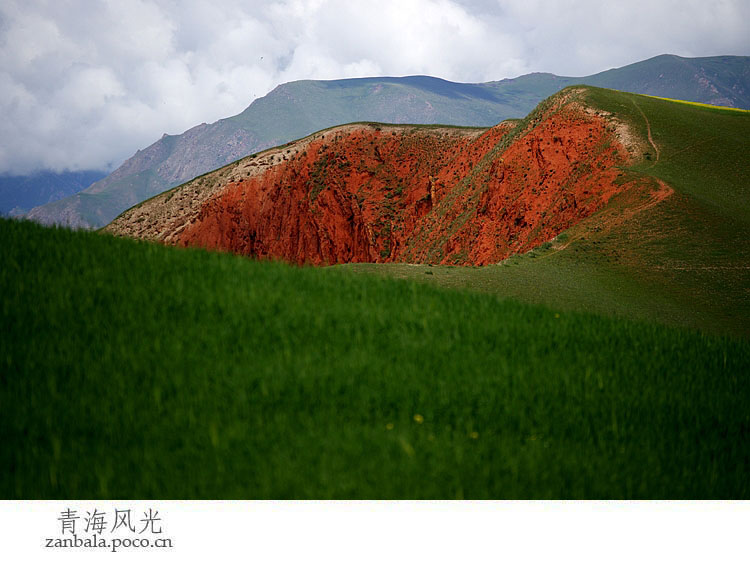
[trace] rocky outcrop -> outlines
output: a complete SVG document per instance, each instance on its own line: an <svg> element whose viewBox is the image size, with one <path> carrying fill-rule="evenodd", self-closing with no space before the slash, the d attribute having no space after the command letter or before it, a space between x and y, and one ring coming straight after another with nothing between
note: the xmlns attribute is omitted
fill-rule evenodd
<svg viewBox="0 0 750 561"><path fill-rule="evenodd" d="M627 144L632 141L620 123L586 108L577 89L568 89L545 102L524 121L506 122L489 129L401 126L371 124L349 125L323 131L300 141L247 158L153 199L119 217L106 229L114 234L153 239L176 245L208 247L260 258L276 258L299 264L327 264L353 262L408 262L477 265L497 262L512 254L532 249L595 212L628 185L617 181L620 166L631 158Z"/></svg>

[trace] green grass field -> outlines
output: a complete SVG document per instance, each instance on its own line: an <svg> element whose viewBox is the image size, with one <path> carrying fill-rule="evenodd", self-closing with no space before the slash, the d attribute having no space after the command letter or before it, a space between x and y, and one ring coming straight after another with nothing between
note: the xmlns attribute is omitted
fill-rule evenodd
<svg viewBox="0 0 750 561"><path fill-rule="evenodd" d="M299 268L196 250L182 250L5 220L0 221L0 282L3 332L0 343L0 499L165 498L750 498L750 340L686 329L501 300L494 295L458 291L330 269Z"/></svg>

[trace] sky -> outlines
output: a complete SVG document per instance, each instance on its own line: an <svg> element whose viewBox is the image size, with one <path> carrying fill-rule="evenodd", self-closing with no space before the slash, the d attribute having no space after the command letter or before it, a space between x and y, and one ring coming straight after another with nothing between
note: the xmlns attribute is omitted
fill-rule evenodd
<svg viewBox="0 0 750 561"><path fill-rule="evenodd" d="M357 0L282 0L276 1L206 0L1 0L0 13L0 173L26 174L36 170L114 169L135 152L167 134L178 134L193 126L234 115L281 83L301 79L334 79L371 76L431 75L458 82L485 82L541 71L570 76L584 76L666 53L692 57L726 54L750 55L750 1L746 0Z"/></svg>

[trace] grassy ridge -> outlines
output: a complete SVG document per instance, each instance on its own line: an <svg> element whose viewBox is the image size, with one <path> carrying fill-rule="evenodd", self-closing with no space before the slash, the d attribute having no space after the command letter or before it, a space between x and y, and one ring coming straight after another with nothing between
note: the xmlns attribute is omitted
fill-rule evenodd
<svg viewBox="0 0 750 561"><path fill-rule="evenodd" d="M658 162L655 154L635 166L634 170L665 180L677 190L731 218L750 223L750 188L746 179L750 173L750 161L747 157L748 139L750 135L750 112L736 111L716 107L687 104L640 95L590 88L587 97L589 103L614 113L631 124L645 139L647 135L646 118L650 126L653 138L660 151Z"/></svg>
<svg viewBox="0 0 750 561"><path fill-rule="evenodd" d="M732 107L725 107L691 101L684 100L678 99L673 99L665 97L655 96L647 96L652 98L658 99L684 104L708 108L728 111L743 112L750 112L750 110Z"/></svg>
<svg viewBox="0 0 750 561"><path fill-rule="evenodd" d="M676 192L660 203L618 222L618 217L645 202L647 193L628 193L613 199L608 208L572 228L550 247L512 258L501 264L482 268L455 268L397 265L376 268L365 264L346 265L353 272L373 272L455 288L466 288L571 310L587 310L750 338L750 234L750 158L746 157L750 135L750 113L676 103L650 97L586 87L586 103L623 119L642 138L649 157L625 171L628 178L637 178L655 184L654 179L666 181ZM659 156L646 142L649 125Z"/></svg>
<svg viewBox="0 0 750 561"><path fill-rule="evenodd" d="M0 342L0 496L4 498L453 498L569 497L750 498L750 424L750 342L689 331L502 301L487 295L446 291L401 281L348 275L337 270L298 268L194 250L178 250L88 233L46 229L27 223L0 221L0 284L4 332Z"/></svg>

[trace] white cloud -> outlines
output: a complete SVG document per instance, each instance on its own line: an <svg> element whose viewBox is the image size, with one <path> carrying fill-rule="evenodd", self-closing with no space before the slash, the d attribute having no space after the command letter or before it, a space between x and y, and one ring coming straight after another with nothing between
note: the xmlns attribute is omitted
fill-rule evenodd
<svg viewBox="0 0 750 561"><path fill-rule="evenodd" d="M457 81L477 82L514 76L531 71L547 71L569 75L583 75L667 52L689 56L717 54L748 54L750 47L746 24L750 15L750 4L743 0L631 0L626 2L527 0L278 0L274 2L230 0L108 0L4 0L0 10L0 171L25 172L39 167L81 169L116 165L166 132L174 135L196 124L235 114L280 83L298 79L329 79L364 76L426 74Z"/></svg>

